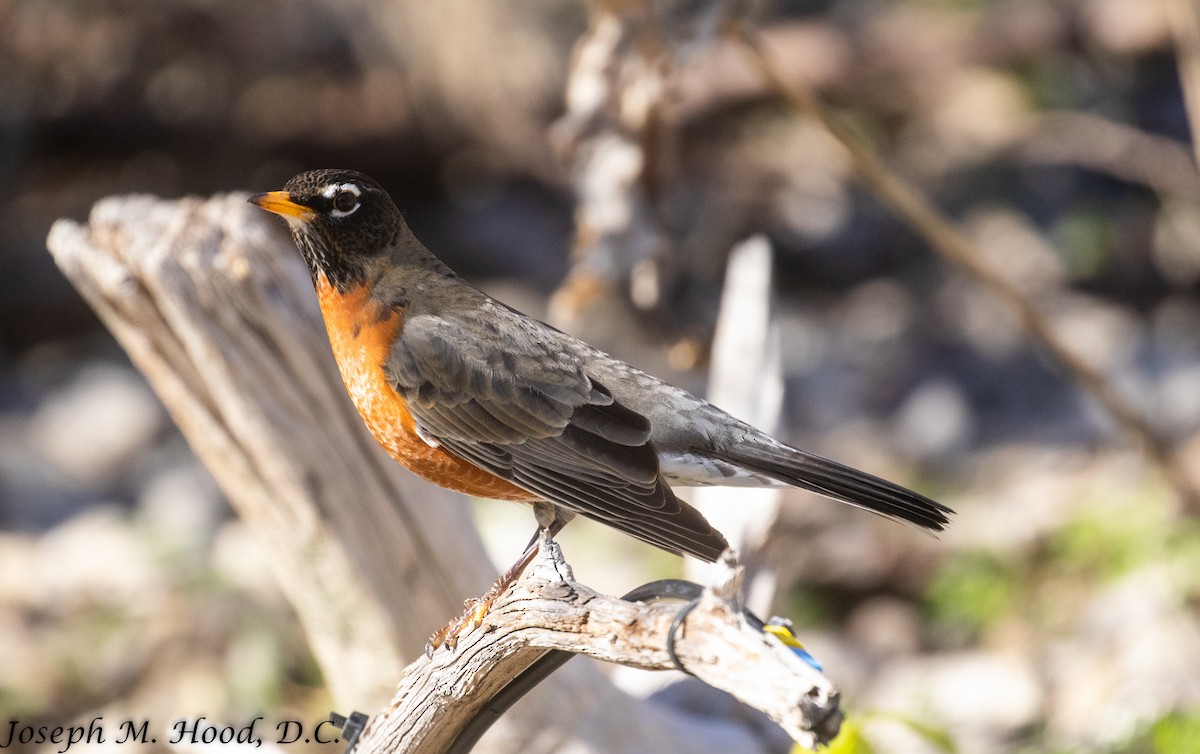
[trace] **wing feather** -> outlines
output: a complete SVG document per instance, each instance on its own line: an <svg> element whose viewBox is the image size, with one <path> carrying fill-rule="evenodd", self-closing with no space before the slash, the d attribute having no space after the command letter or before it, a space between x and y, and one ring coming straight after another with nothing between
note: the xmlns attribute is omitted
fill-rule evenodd
<svg viewBox="0 0 1200 754"><path fill-rule="evenodd" d="M672 552L685 552L711 562L727 547L726 541L696 510L677 498L660 476L657 452L650 442L651 424L645 416L621 404L603 384L589 376L583 359L572 353L556 330L498 309L495 316L508 318L503 327L487 328L497 341L484 343L476 329L451 317L426 315L409 318L384 367L388 377L408 400L409 409L423 434L436 440L444 449L549 501Z"/></svg>

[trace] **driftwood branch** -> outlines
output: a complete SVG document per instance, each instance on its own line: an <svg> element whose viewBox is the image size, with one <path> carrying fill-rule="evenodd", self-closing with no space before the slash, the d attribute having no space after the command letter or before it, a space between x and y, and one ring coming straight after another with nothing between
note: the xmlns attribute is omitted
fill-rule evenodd
<svg viewBox="0 0 1200 754"><path fill-rule="evenodd" d="M485 703L549 649L584 654L600 660L652 670L670 670L676 666L667 649L672 633L674 653L683 669L712 686L722 689L777 721L797 743L811 748L829 742L837 733L841 720L838 692L828 680L777 639L749 625L741 609L742 570L730 552L715 570L713 582L677 625L681 603L640 604L601 595L576 581L557 544L545 539L540 554L518 582L497 602L481 627L462 636L453 652L441 650L410 664L391 704L369 723L353 752L444 752Z"/></svg>
<svg viewBox="0 0 1200 754"><path fill-rule="evenodd" d="M741 419L769 432L776 430L783 401L783 381L779 325L776 318L773 285L773 251L767 237L759 235L738 244L730 253L712 348L707 399ZM691 501L717 529L723 532L737 550L745 554L747 603L753 610L766 610L773 601L776 584L774 569L767 568L761 553L778 516L783 496L780 488L751 489L715 486L698 488L691 492ZM697 580L710 566L694 561L686 562L688 576Z"/></svg>

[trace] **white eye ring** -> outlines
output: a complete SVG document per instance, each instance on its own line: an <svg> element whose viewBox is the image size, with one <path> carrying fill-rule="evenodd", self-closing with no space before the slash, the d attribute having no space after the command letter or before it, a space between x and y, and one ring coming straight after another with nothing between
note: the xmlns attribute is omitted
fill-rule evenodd
<svg viewBox="0 0 1200 754"><path fill-rule="evenodd" d="M343 183L341 184L329 184L322 192L322 196L333 201L340 193L348 193L353 195L356 199L361 196L361 190L355 183ZM361 205L357 200L350 210L342 210L332 206L330 212L331 217L338 218L346 217L356 211Z"/></svg>

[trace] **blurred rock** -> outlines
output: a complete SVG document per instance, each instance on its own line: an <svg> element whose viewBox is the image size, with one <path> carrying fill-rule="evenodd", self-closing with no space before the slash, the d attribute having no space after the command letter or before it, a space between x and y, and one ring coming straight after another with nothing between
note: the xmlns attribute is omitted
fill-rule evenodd
<svg viewBox="0 0 1200 754"><path fill-rule="evenodd" d="M968 397L958 384L943 378L934 378L921 383L905 399L896 413L895 432L904 441L896 443L908 459L926 461L948 456L953 452L967 447L974 434L975 421Z"/></svg>
<svg viewBox="0 0 1200 754"><path fill-rule="evenodd" d="M39 544L31 575L42 591L38 596L40 607L51 612L69 612L82 606L101 604L117 605L133 609L161 598L167 583L164 573L149 553L145 542L139 540L115 507L96 505L46 534Z"/></svg>
<svg viewBox="0 0 1200 754"><path fill-rule="evenodd" d="M218 528L211 547L211 565L216 576L226 583L249 594L253 599L265 605L282 606L286 604L265 553L248 527L235 519L225 523Z"/></svg>
<svg viewBox="0 0 1200 754"><path fill-rule="evenodd" d="M39 579L37 542L31 537L0 532L0 637L0 667L5 668L0 680L0 694L5 697L6 713L10 707L15 714L25 710L43 709L52 700L55 682L54 660L32 640L31 633L35 629L28 617L32 609L40 609L45 597Z"/></svg>
<svg viewBox="0 0 1200 754"><path fill-rule="evenodd" d="M1177 288L1183 289L1196 284L1200 279L1200 256L1195 252L1200 245L1200 213L1193 202L1168 201L1156 218L1152 250L1153 259L1159 272Z"/></svg>
<svg viewBox="0 0 1200 754"><path fill-rule="evenodd" d="M979 754L1007 752L1023 730L1036 723L1042 714L1046 699L1032 658L1014 652L970 651L927 657L914 657L898 661L883 668L869 695L872 707L912 719L927 720L934 728L950 731L960 750ZM888 747L886 751L915 750L907 747L903 749Z"/></svg>
<svg viewBox="0 0 1200 754"><path fill-rule="evenodd" d="M942 538L943 547L956 551L976 550L995 554L1000 557L1011 557L1018 551L1034 548L1097 499L1137 499L1147 462L1135 452L1097 456L1086 452L1017 445L994 450L977 458L972 476L976 481L973 491L961 498L953 526Z"/></svg>
<svg viewBox="0 0 1200 754"><path fill-rule="evenodd" d="M1141 53L1159 48L1170 39L1170 26L1168 22L1168 6L1164 3L1149 3L1138 0L1088 0L1082 4L1082 19L1084 31L1100 45L1114 52L1128 55Z"/></svg>
<svg viewBox="0 0 1200 754"><path fill-rule="evenodd" d="M1049 709L1050 740L1098 749L1110 749L1131 736L1139 728L1174 710L1195 709L1200 703L1200 679L1194 670L1200 666L1200 630L1193 612L1181 600L1178 577L1159 565L1132 573L1097 594L1081 612L1070 633L1051 645L1046 673L1055 704Z"/></svg>
<svg viewBox="0 0 1200 754"><path fill-rule="evenodd" d="M1154 346L1163 361L1178 360L1186 365L1200 361L1200 338L1196 338L1196 327L1200 320L1200 298L1181 292L1163 300L1152 312L1149 321L1152 331Z"/></svg>
<svg viewBox="0 0 1200 754"><path fill-rule="evenodd" d="M4 527L20 531L37 531L64 520L83 506L92 502L91 492L66 479L30 442L27 418L11 414L6 416L0 414L0 522Z"/></svg>
<svg viewBox="0 0 1200 754"><path fill-rule="evenodd" d="M896 281L888 279L876 279L864 283L851 290L836 311L838 330L843 336L850 355L856 362L867 355L862 352L869 348L878 359L881 347L896 344L914 323L916 304L910 291Z"/></svg>
<svg viewBox="0 0 1200 754"><path fill-rule="evenodd" d="M1071 345L1075 352L1101 371L1110 372L1128 365L1137 353L1138 345L1143 342L1141 330L1143 326L1135 312L1125 307L1115 306L1090 296L1074 295L1062 301L1058 311L1052 313L1053 323L1063 341Z"/></svg>
<svg viewBox="0 0 1200 754"><path fill-rule="evenodd" d="M1032 218L1019 214L999 205L974 209L965 220L966 230L985 257L992 261L988 266L1030 296L1057 291L1067 280L1067 268L1061 256L1049 238L1033 224Z"/></svg>
<svg viewBox="0 0 1200 754"><path fill-rule="evenodd" d="M138 506L140 517L147 526L155 541L164 549L200 558L206 557L222 519L230 511L214 480L195 458L191 458L181 463L163 468L154 473L146 482L139 495Z"/></svg>
<svg viewBox="0 0 1200 754"><path fill-rule="evenodd" d="M41 598L38 593L37 570L37 543L33 538L26 535L12 534L0 532L0 605L7 606L5 610L0 610L0 616L9 616L8 607L36 604ZM4 646L6 642L0 642L0 646Z"/></svg>
<svg viewBox="0 0 1200 754"><path fill-rule="evenodd" d="M876 658L888 658L915 654L919 647L920 616L911 602L891 597L875 597L865 601L854 610L846 621L845 629L849 639Z"/></svg>
<svg viewBox="0 0 1200 754"><path fill-rule="evenodd" d="M0 534L0 665L0 694L7 713L53 725L66 723L78 715L103 715L109 720L151 720L151 735L167 733L171 719L202 714L250 719L259 714L282 716L279 700L284 678L290 675L289 702L303 705L304 695L313 691L312 661L294 617L259 558L257 545L249 540L224 548L244 573L249 562L260 567L248 580L254 588L253 597L199 560L164 551L151 529L113 506L97 505L41 536ZM240 674L239 667L255 666L254 674ZM323 711L330 703L324 698L316 703Z"/></svg>
<svg viewBox="0 0 1200 754"><path fill-rule="evenodd" d="M944 332L943 337L950 341L961 341L986 360L997 361L1014 356L1027 340L1012 309L962 276L950 275L935 291L933 299L938 325Z"/></svg>
<svg viewBox="0 0 1200 754"><path fill-rule="evenodd" d="M945 76L939 87L928 94L929 109L913 121L902 136L900 152L906 173L918 173L932 179L961 169L968 164L985 162L1007 148L1027 127L1031 117L1031 107L1026 93L1016 76L989 68L965 67Z"/></svg>
<svg viewBox="0 0 1200 754"><path fill-rule="evenodd" d="M165 412L142 378L130 367L96 364L84 367L61 392L41 406L31 419L28 431L32 446L72 484L82 487L105 485L165 427Z"/></svg>

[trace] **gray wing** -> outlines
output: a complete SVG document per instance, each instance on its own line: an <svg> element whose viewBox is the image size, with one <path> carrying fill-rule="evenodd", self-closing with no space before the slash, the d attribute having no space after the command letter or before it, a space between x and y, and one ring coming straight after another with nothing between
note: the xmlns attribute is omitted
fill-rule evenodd
<svg viewBox="0 0 1200 754"><path fill-rule="evenodd" d="M486 320L464 321L444 316L418 315L408 319L384 369L389 380L401 391L422 434L457 456L555 504L611 526L658 547L713 562L727 546L724 538L694 509L678 499L660 477L657 453L650 443L651 422L614 399L610 390L589 376L583 360L564 335L542 324L496 308Z"/></svg>

